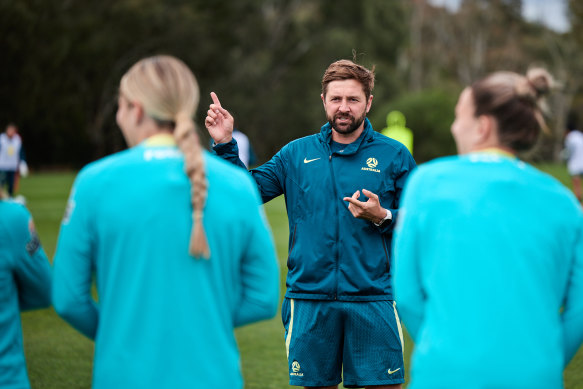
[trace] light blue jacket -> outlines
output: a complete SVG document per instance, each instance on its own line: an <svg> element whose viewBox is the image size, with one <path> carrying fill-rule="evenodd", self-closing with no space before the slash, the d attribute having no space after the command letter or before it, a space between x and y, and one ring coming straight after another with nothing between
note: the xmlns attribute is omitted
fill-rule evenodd
<svg viewBox="0 0 583 389"><path fill-rule="evenodd" d="M404 145L374 131L369 121L365 118L365 127L360 137L341 152L331 152L331 124L324 125L319 133L292 141L281 149L270 161L250 171L257 184L264 203L284 193L287 210L290 234L289 241L287 287L286 298L357 301L392 300L390 261L390 252L393 223L386 223L380 228L369 222L352 216L343 198L352 196L355 191L366 189L378 195L382 207L389 209L393 215L393 222L398 217L401 192L408 175L415 167L415 162ZM237 156L236 141L214 146L214 151L222 157L243 167ZM360 201L366 201L366 197L361 195Z"/></svg>
<svg viewBox="0 0 583 389"><path fill-rule="evenodd" d="M415 343L412 359L411 388L485 389L490 388L563 388L562 371L583 340L583 214L580 205L566 188L552 177L515 158L489 153L473 153L465 156L443 158L419 167L405 187L402 211L395 233L395 292L400 315Z"/></svg>
<svg viewBox="0 0 583 389"><path fill-rule="evenodd" d="M41 246L30 214L24 206L10 201L0 201L0 387L4 389L21 389L30 387L27 373L23 345L20 311L49 307L51 300L51 268L46 255Z"/></svg>
<svg viewBox="0 0 583 389"><path fill-rule="evenodd" d="M58 313L79 331L95 341L93 388L239 388L243 387L239 354L234 334L234 327L273 317L276 312L279 292L279 275L272 238L255 185L246 172L204 152L204 161L208 184L208 194L203 220L211 252L210 260L193 258L188 252L192 223L191 186L184 172L182 155L169 139L152 137L136 147L107 157L84 168L76 179L61 228L55 260L54 306ZM96 282L97 302L92 295L92 279Z"/></svg>

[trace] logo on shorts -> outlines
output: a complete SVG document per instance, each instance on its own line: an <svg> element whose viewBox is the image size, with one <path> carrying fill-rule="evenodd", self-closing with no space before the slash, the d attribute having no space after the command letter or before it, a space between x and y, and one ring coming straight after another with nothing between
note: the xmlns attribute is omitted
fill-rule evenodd
<svg viewBox="0 0 583 389"><path fill-rule="evenodd" d="M292 376L303 376L303 374L304 373L300 372L301 368L299 362L298 362L294 360L292 363L291 370L293 371L289 374Z"/></svg>
<svg viewBox="0 0 583 389"><path fill-rule="evenodd" d="M395 369L397 370L391 370L390 367L388 370L388 374L391 375L400 370L400 368Z"/></svg>

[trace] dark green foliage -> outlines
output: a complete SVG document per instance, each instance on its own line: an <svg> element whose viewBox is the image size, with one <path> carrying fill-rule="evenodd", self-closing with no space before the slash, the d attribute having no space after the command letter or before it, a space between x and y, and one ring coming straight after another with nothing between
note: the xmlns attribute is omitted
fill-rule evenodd
<svg viewBox="0 0 583 389"><path fill-rule="evenodd" d="M380 132L386 125L386 115L393 110L399 110L406 116L406 126L414 133L414 148L413 155L417 163L422 163L440 156L456 154L456 150L454 141L450 131L454 118L454 110L457 98L457 93L448 93L442 90L433 89L415 93L405 94L393 101L376 107L374 115L372 119L374 128Z"/></svg>
<svg viewBox="0 0 583 389"><path fill-rule="evenodd" d="M223 103L234 115L238 126L250 136L260 157L269 156L289 140L316 131L325 120L319 96L321 75L328 64L339 58L351 58L353 48L359 53L358 60L367 64L384 63L383 69L390 69L406 27L400 22L404 3L380 0L331 2L280 0L189 0L158 1L154 0L110 0L100 1L24 0L15 2L0 0L0 49L3 59L0 63L0 127L13 120L20 126L30 164L34 167L52 165L77 166L126 147L115 123L115 98L120 77L134 62L145 56L162 53L178 56L193 69L201 88L201 101L197 121L201 127L210 99L207 94L214 89ZM202 128L203 142L209 139Z"/></svg>
<svg viewBox="0 0 583 389"><path fill-rule="evenodd" d="M201 88L201 101L196 119L204 144L209 144L203 121L210 100L209 91L216 91L225 107L233 113L237 126L249 135L261 163L292 139L316 132L325 120L320 98L321 75L330 63L341 58L353 59L368 67L375 66L377 75L372 113L376 130L382 125L388 108L398 104L414 105L420 111L406 115L416 136L416 156L422 161L454 150L445 145L450 139L442 124L422 101L433 106L432 93L452 94L455 99L461 87L491 71L503 69L524 72L533 61L547 66L574 94L573 105L582 106L576 91L583 82L581 75L572 71L581 62L572 54L582 51L576 47L566 50L566 42L578 41L578 47L583 47L581 29L583 18L579 1L570 1L573 34L557 34L536 23L525 22L521 17L522 2L518 0L465 0L457 14L431 6L424 1L388 0L168 0L105 0L101 1L45 0L0 0L0 130L11 120L19 125L31 167L81 166L90 161L124 148L125 143L115 123L116 97L119 78L134 62L147 55L172 54L182 59L193 69ZM418 96L419 103L407 102L406 91L434 91L426 98ZM556 151L562 139L555 135L548 153ZM555 121L556 134L562 133L560 121ZM427 124L437 121L437 127L431 130ZM564 105L554 111L566 111ZM422 121L418 126L410 120Z"/></svg>

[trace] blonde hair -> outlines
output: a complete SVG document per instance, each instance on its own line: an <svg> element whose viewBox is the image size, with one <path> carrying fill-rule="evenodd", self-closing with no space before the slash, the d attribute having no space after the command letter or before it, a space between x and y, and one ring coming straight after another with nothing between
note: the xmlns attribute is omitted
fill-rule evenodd
<svg viewBox="0 0 583 389"><path fill-rule="evenodd" d="M526 151L532 148L536 142L541 132L547 130L543 114L544 108L543 97L550 92L554 84L553 77L543 68L533 68L527 72L526 76L512 72L502 71L494 73L476 82L471 86L475 107L475 116L490 115L496 119L498 126L498 134L501 143L516 151Z"/></svg>
<svg viewBox="0 0 583 389"><path fill-rule="evenodd" d="M179 59L169 56L155 56L141 60L131 67L121 80L120 85L120 92L131 101L138 101L142 103L146 114L153 119L160 125L169 125L174 128L173 134L179 148L184 155L185 172L191 183L191 201L193 209L193 224L189 246L189 253L196 257L210 258L210 251L203 225L203 214L207 193L207 183L202 149L196 130L193 118L199 102L199 89L196 79L188 67Z"/></svg>

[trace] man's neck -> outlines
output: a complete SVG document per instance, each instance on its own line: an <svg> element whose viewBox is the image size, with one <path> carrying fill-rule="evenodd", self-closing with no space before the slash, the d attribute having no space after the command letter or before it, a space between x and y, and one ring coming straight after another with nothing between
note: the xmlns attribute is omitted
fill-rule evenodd
<svg viewBox="0 0 583 389"><path fill-rule="evenodd" d="M344 134L338 133L333 127L332 130L332 140L336 142L344 144L348 144L352 143L358 139L362 133L364 129L364 122L360 127L351 133L349 134Z"/></svg>

